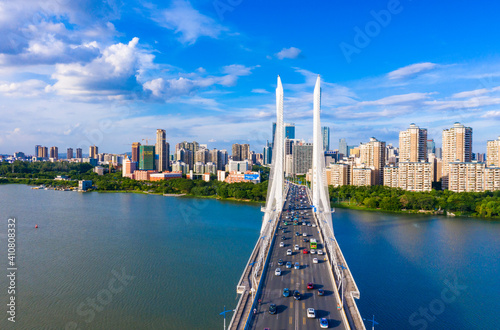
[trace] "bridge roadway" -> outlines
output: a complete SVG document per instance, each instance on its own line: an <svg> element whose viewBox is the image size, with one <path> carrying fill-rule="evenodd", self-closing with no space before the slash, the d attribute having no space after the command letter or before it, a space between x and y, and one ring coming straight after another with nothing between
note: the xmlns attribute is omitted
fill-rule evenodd
<svg viewBox="0 0 500 330"><path fill-rule="evenodd" d="M340 312L336 309L338 303L332 275L325 254L321 255L315 254L303 254L304 249L310 250L310 242L303 242L304 237L309 240L314 237L318 242L318 250L325 250L319 234L316 220L310 208L303 210L296 210L299 214L303 211L303 221L312 225L302 225L299 218L299 226L288 223L288 227L284 225L287 215L290 216L289 208L293 209L298 206L310 206L310 201L304 188L295 187L295 191L290 191L283 209L280 221L275 233L275 240L269 261L268 271L264 276L260 298L262 302L257 305L257 314L252 317L249 324L251 329L320 329L319 318L327 318L329 328L345 329ZM295 300L292 296L284 297L283 292L284 287L290 289L292 294L294 290L299 290L302 296L300 300ZM287 269L285 265L287 261L300 263L300 269ZM316 319L307 318L307 308L314 308L316 313ZM269 314L269 306L272 302L277 305L277 314ZM275 268L281 268L282 276L275 276ZM300 203L298 189L304 196L304 202ZM325 296L318 296L318 291L321 287L325 292ZM306 288L309 282L314 283L314 289L310 290ZM283 267L277 265L279 258L284 261ZM292 249L293 255L287 256L287 249ZM313 258L318 258L319 264L313 264ZM300 248L299 252L294 250L296 243ZM280 247L281 240L285 243L285 247ZM285 233L278 229L280 227L285 229ZM300 236L296 236L296 232L300 232ZM307 237L302 236L305 231ZM313 223L317 227L312 227ZM282 240L283 235L286 239Z"/></svg>

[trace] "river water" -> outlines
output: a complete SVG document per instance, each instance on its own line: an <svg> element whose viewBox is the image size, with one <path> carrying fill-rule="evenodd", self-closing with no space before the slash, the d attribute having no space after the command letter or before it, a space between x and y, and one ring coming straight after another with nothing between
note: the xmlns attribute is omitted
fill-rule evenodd
<svg viewBox="0 0 500 330"><path fill-rule="evenodd" d="M24 185L1 185L0 190L0 268L0 306L4 306L0 329L222 329L224 319L219 315L225 304L228 310L237 306L235 287L258 237L261 218L260 205L178 197L116 193L86 193L34 190ZM346 210L338 210L334 215L335 234L361 292L358 305L363 316L370 319L373 314L378 324L377 329L499 329L500 223L483 220L388 214ZM11 296L8 292L7 221L9 217L16 217L16 325L7 320L7 304Z"/></svg>

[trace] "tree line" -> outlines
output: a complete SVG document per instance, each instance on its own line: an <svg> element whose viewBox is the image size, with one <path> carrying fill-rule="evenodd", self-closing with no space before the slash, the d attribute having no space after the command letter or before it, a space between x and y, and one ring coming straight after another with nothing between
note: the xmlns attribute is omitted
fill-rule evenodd
<svg viewBox="0 0 500 330"><path fill-rule="evenodd" d="M383 186L354 186L347 185L336 187L329 187L330 196L332 203L341 206L355 205L357 207L372 209L378 209L388 211L411 211L418 212L421 210L439 213L452 213L458 215L467 215L485 217L500 217L500 191L472 192L465 192L457 193L447 190L432 190L429 192L412 192L403 190L399 188L394 188Z"/></svg>

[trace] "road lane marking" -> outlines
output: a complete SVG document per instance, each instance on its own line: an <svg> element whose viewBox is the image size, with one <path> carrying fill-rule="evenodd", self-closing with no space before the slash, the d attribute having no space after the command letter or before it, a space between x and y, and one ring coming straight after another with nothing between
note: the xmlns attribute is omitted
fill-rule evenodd
<svg viewBox="0 0 500 330"><path fill-rule="evenodd" d="M294 301L290 302L290 308L293 309L293 302Z"/></svg>
<svg viewBox="0 0 500 330"><path fill-rule="evenodd" d="M291 315L289 318L289 324L291 325L293 321L291 320L293 319Z"/></svg>
<svg viewBox="0 0 500 330"><path fill-rule="evenodd" d="M307 318L303 317L303 325L307 324L306 323L306 319Z"/></svg>
<svg viewBox="0 0 500 330"><path fill-rule="evenodd" d="M302 305L302 309L305 309L305 302L303 302Z"/></svg>

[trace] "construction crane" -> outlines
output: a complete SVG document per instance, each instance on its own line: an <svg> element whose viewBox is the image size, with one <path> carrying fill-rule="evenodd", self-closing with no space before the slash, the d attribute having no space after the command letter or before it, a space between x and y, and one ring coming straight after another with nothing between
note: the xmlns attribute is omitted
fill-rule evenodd
<svg viewBox="0 0 500 330"><path fill-rule="evenodd" d="M142 141L146 141L146 145L149 145L148 141L151 140L155 140L155 138L146 138L142 139Z"/></svg>

